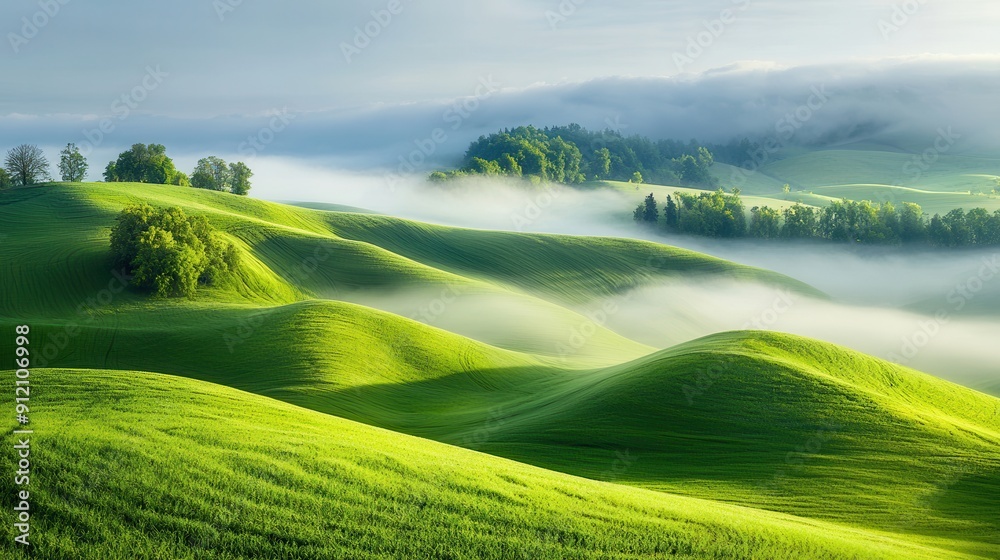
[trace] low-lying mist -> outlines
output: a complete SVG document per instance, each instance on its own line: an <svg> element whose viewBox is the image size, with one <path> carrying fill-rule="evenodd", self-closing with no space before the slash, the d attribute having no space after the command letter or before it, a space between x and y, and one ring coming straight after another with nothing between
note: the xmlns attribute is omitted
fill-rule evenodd
<svg viewBox="0 0 1000 560"><path fill-rule="evenodd" d="M996 345L1000 337L1000 317L964 317L957 314L954 306L945 303L932 315L891 308L856 305L815 299L788 291L746 283L728 282L675 281L642 288L616 299L617 313L609 314L606 326L631 339L660 349L714 333L735 330L769 330L790 333L831 342L970 386L983 387L997 379L998 367ZM596 302L587 307L596 308L601 305Z"/></svg>
<svg viewBox="0 0 1000 560"><path fill-rule="evenodd" d="M831 296L831 301L799 299L765 328L793 333L841 344L878 357L899 359L912 367L965 383L978 385L1000 371L993 344L1000 339L1000 250L913 250L885 247L863 247L822 243L731 241L671 235L640 228L630 221L631 210L643 193L641 189L633 195L610 190L582 190L556 185L528 188L521 183L477 178L442 186L428 185L422 176L398 177L376 173L346 173L288 160L272 159L259 162L255 195L273 200L326 202L360 207L380 213L445 225L482 229L635 238L687 248L741 263L773 270L810 284ZM742 329L754 318L768 313L777 296L774 290L736 283L706 285L694 279L642 289L621 302L621 310L608 319L607 327L642 344L663 348L715 332ZM511 333L478 333L476 329L491 329L482 322L482 308L468 314L472 324L443 326L464 331L481 340L517 336ZM372 300L369 304L395 312L403 311L407 297L398 295L391 305ZM514 329L517 325L505 320L497 329Z"/></svg>

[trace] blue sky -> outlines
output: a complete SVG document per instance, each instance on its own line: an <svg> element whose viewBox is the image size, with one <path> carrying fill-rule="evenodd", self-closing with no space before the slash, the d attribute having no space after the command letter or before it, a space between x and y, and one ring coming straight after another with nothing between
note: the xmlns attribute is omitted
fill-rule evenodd
<svg viewBox="0 0 1000 560"><path fill-rule="evenodd" d="M442 115L458 100L479 94L484 81L497 84L497 91L481 97L437 156L457 153L468 138L501 126L531 122L541 125L576 121L598 128L624 118L630 131L663 136L721 138L771 129L783 110L794 109L816 84L838 84L841 96L802 136L820 136L851 118L889 128L907 120L899 101L904 98L929 131L936 127L926 113L934 107L944 125L964 120L981 123L995 113L987 94L1000 70L1000 6L972 0L723 0L701 1L591 0L517 0L477 3L449 0L379 0L356 2L233 0L175 0L168 2L109 0L9 0L0 6L5 42L0 48L4 77L0 99L0 138L5 144L22 139L53 146L83 139L110 117L115 128L95 148L110 153L133 142L163 139L181 152L197 146L236 154L249 136L275 136L265 147L276 155L346 155L358 161L392 162L395 154L449 121ZM269 131L275 113L296 115L281 131Z"/></svg>

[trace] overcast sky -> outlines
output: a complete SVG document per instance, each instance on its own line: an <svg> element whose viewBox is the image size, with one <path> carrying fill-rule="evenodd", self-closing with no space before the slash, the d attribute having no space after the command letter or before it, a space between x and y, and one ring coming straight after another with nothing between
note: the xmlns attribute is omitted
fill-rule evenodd
<svg viewBox="0 0 1000 560"><path fill-rule="evenodd" d="M247 135L271 126L273 113L285 110L298 117L267 148L283 154L348 153L359 146L409 143L432 131L452 100L498 89L475 106L478 114L462 115L458 139L512 123L561 124L571 120L598 127L626 116L635 132L652 122L660 131L675 128L677 137L732 136L773 122L772 113L807 101L812 85L842 86L838 117L857 111L861 125L892 126L891 113L875 124L871 117L905 97L927 118L927 107L940 106L942 122L959 119L945 97L949 86L985 99L994 92L1000 49L1000 5L973 0L717 0L703 1L593 0L511 0L500 2L381 0L350 2L235 0L6 0L0 7L0 21L7 40L0 50L4 77L0 99L0 142L9 143L21 138L47 145L82 142L83 134L110 117L115 127L96 149L112 151L153 134L182 144L194 140L235 153ZM726 117L709 123L702 113Z"/></svg>

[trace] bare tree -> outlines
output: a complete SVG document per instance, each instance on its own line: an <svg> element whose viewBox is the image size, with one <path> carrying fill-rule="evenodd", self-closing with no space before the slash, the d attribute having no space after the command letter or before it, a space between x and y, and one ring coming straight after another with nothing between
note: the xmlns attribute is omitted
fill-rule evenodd
<svg viewBox="0 0 1000 560"><path fill-rule="evenodd" d="M41 181L50 179L49 170L49 164L41 149L34 145L22 144L8 151L5 162L6 169L10 175L15 185L22 186L35 184Z"/></svg>

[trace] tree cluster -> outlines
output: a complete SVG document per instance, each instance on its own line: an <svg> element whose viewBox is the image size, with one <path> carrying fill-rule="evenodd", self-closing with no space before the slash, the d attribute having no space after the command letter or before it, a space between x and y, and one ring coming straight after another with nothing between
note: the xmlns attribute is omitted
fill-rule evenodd
<svg viewBox="0 0 1000 560"><path fill-rule="evenodd" d="M679 192L667 197L661 214L659 204L652 193L637 207L633 215L637 222L661 226L671 232L722 238L795 239L815 239L864 244L931 244L944 247L958 247L982 245L1000 245L1000 210L991 213L981 208L969 210L955 209L944 215L926 216L919 205L904 202L899 208L890 203L879 204L868 201L836 201L821 209L799 204L780 210L765 206L751 208L748 216L738 190L728 194L721 190L696 195Z"/></svg>
<svg viewBox="0 0 1000 560"><path fill-rule="evenodd" d="M715 160L710 151L693 140L689 143L667 140L654 141L640 136L626 136L611 130L597 132L588 130L575 123L568 126L539 129L531 126L508 129L480 138L471 144L465 155L463 166L458 171L433 173L431 179L437 181L467 174L525 177L535 180L568 183L579 183L589 180L606 180L629 181L637 177L656 183L715 187L718 181L708 172Z"/></svg>
<svg viewBox="0 0 1000 560"><path fill-rule="evenodd" d="M251 187L250 179L254 175L247 165L242 162L229 164L217 157L213 156L199 160L195 169L191 176L177 170L172 159L166 155L165 146L157 144L135 144L128 150L120 154L117 159L107 165L104 176L106 182L130 182L178 185L232 193L239 195L247 195Z"/></svg>
<svg viewBox="0 0 1000 560"><path fill-rule="evenodd" d="M228 192L239 195L247 195L251 187L250 180L253 174L247 165L242 162L228 163L215 155L198 161L197 165L191 177L191 187L217 191Z"/></svg>
<svg viewBox="0 0 1000 560"><path fill-rule="evenodd" d="M146 204L126 208L119 215L111 233L111 250L117 266L125 267L130 271L135 285L152 290L159 297L185 296L193 298L199 285L216 283L230 275L239 266L239 254L234 245L221 237L203 216L188 217L180 208L175 207L157 210Z"/></svg>

